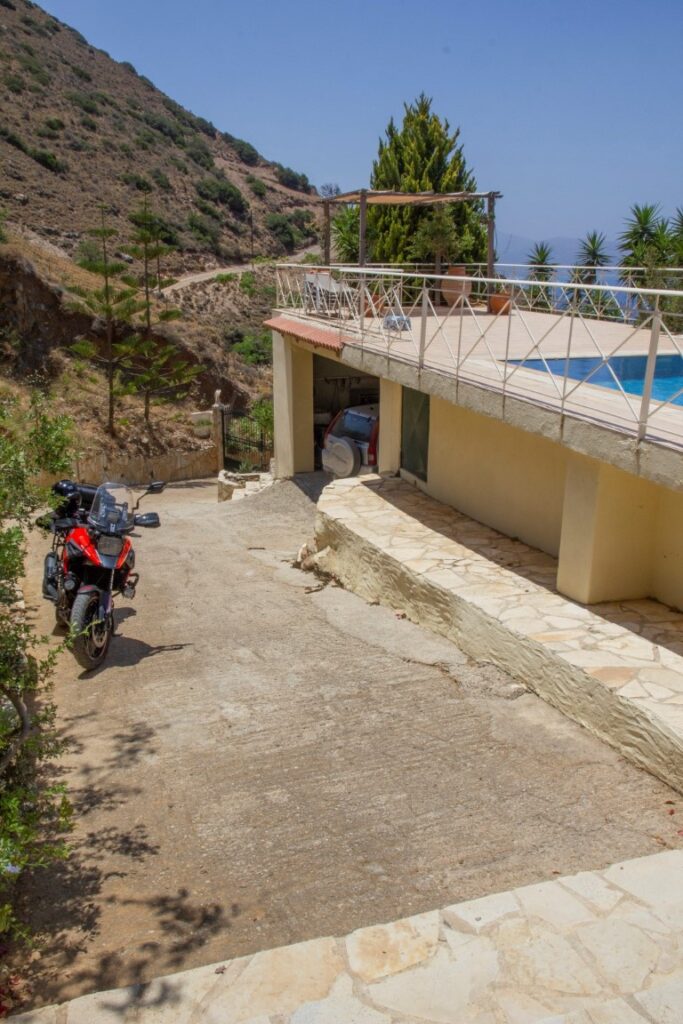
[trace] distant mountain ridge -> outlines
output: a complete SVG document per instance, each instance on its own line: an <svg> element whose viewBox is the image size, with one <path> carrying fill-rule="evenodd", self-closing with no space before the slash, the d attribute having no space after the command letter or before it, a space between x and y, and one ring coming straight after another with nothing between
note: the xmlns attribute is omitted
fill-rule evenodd
<svg viewBox="0 0 683 1024"><path fill-rule="evenodd" d="M146 198L164 220L168 240L179 248L175 263L186 268L249 259L252 254L278 256L310 242L315 234L314 222L319 200L305 175L263 158L251 144L219 130L207 120L188 111L158 89L127 62L120 63L88 43L82 35L27 0L0 0L0 204L10 218L73 253L85 231L97 223L102 203L111 209L114 223L124 236L129 230L128 213Z"/></svg>

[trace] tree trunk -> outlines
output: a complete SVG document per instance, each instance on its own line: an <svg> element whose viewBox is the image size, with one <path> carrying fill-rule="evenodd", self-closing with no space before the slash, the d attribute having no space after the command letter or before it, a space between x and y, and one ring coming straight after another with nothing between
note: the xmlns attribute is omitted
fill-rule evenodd
<svg viewBox="0 0 683 1024"><path fill-rule="evenodd" d="M114 373L113 350L113 324L110 320L107 324L107 371L108 393L108 424L107 429L110 436L115 437L114 416Z"/></svg>
<svg viewBox="0 0 683 1024"><path fill-rule="evenodd" d="M146 390L144 401L144 416L145 422L149 424L150 420L150 392Z"/></svg>

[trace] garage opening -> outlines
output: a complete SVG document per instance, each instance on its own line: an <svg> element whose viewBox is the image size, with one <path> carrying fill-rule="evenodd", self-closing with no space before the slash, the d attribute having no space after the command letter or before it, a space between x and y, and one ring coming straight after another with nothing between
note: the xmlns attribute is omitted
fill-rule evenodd
<svg viewBox="0 0 683 1024"><path fill-rule="evenodd" d="M314 416L315 462L316 468L322 468L322 452L326 435L331 428L340 436L348 435L352 452L356 449L355 461L358 465L357 471L367 466L370 437L364 421L370 413L377 417L379 406L379 377L364 374L355 368L315 354L314 359ZM344 412L343 420L337 416ZM353 465L349 462L349 468L353 469Z"/></svg>

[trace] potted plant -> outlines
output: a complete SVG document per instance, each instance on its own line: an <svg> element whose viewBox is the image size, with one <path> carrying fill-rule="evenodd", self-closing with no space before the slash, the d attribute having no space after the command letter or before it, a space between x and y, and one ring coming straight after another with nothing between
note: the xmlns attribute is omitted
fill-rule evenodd
<svg viewBox="0 0 683 1024"><path fill-rule="evenodd" d="M504 278L500 274L499 279L488 296L488 311L494 315L509 315L511 310L512 291L511 286L507 285Z"/></svg>

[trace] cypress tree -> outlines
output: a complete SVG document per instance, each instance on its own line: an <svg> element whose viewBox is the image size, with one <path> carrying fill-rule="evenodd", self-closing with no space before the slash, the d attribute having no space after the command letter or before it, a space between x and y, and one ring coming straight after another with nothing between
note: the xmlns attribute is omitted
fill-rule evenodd
<svg viewBox="0 0 683 1024"><path fill-rule="evenodd" d="M387 127L385 139L380 139L378 155L373 164L371 187L378 190L453 192L477 191L475 176L467 166L459 140L460 130L451 131L448 121L440 118L431 109L432 100L423 93L411 104L405 104L403 123L398 129L392 117ZM421 221L430 215L430 207L390 206L372 206L368 212L368 228L373 260L377 262L407 262L413 257L414 239ZM487 240L483 221L483 205L480 201L453 204L448 209L457 237L457 259L462 262L482 262L486 260Z"/></svg>

